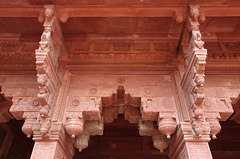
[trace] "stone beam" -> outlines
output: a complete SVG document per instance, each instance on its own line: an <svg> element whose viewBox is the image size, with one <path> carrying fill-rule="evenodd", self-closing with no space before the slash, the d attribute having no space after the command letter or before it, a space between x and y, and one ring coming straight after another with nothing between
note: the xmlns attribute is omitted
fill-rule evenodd
<svg viewBox="0 0 240 159"><path fill-rule="evenodd" d="M130 8L128 7L115 7L97 6L91 7L87 6L71 5L62 7L56 5L56 9L60 16L67 17L170 17L175 16L174 14L181 12L187 12L187 6L175 7L177 6L171 7L138 7L134 6ZM40 12L44 12L43 5L0 5L0 17L38 17ZM236 17L240 16L240 7L230 6L222 7L224 6L204 6L200 8L202 12L206 17ZM182 13L179 14L182 15Z"/></svg>
<svg viewBox="0 0 240 159"><path fill-rule="evenodd" d="M56 5L56 11L59 13L60 17L63 13L68 13L66 14L70 17L172 17L175 10L180 10L184 11L184 7L130 7L132 8L126 7L110 7L96 6L92 7L86 6L64 6L64 7ZM27 5L23 6L19 6L1 5L0 8L0 17L38 17L40 12L44 11L42 5L35 6Z"/></svg>

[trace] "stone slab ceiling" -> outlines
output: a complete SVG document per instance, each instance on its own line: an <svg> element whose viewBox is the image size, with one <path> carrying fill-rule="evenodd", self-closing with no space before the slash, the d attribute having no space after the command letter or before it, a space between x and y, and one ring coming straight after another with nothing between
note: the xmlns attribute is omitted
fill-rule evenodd
<svg viewBox="0 0 240 159"><path fill-rule="evenodd" d="M60 23L67 47L68 57L64 62L71 64L112 64L116 63L125 64L154 64L163 62L174 63L178 56L179 48L179 44L183 30L186 28L185 21L178 23L176 17L182 14L184 19L188 10L188 4L192 3L196 3L200 4L200 10L206 17L205 22L201 23L200 28L203 38L206 43L206 48L210 51L208 59L223 59L235 57L239 59L238 47L240 36L240 14L239 9L240 5L240 1L236 0L163 0L132 0L128 1L124 0L10 0L0 0L0 64L6 66L9 64L26 65L35 67L35 59L34 50L38 48L38 43L43 30L43 26L38 20L39 13L43 10L45 4L52 4L56 5L56 10L60 15L62 10L67 11L70 15L66 23ZM225 45L225 42L231 43Z"/></svg>

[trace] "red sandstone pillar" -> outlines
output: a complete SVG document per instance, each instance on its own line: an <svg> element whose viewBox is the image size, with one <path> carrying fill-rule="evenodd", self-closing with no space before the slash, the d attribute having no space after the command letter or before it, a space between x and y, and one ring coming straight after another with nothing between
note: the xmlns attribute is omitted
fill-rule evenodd
<svg viewBox="0 0 240 159"><path fill-rule="evenodd" d="M184 122L179 126L177 131L172 140L171 141L169 148L169 155L171 159L212 159L212 155L208 144L208 141L210 141L210 137L211 136L207 135L209 128L209 127L208 123L203 123L207 125L205 125L205 130L206 134L202 134L202 136L198 136L192 135L191 124L186 122Z"/></svg>
<svg viewBox="0 0 240 159"><path fill-rule="evenodd" d="M68 135L66 134L62 125L62 124L58 123L60 124L56 124L51 131L49 136L46 138L42 138L40 134L41 133L34 135L34 138L35 142L31 157L31 159L72 159L74 155L74 151L72 138Z"/></svg>

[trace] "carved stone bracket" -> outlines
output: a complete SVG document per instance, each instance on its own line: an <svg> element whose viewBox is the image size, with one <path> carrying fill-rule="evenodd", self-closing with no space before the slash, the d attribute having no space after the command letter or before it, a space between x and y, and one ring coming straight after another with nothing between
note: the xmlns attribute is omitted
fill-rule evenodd
<svg viewBox="0 0 240 159"><path fill-rule="evenodd" d="M164 151L163 150L167 148L170 141L171 135L175 132L178 118L177 117L176 110L173 99L169 98L142 98L141 101L141 110L142 120L139 121L139 134L142 136L152 136L153 143L155 148L159 149L162 153ZM154 120L157 123L154 127Z"/></svg>
<svg viewBox="0 0 240 159"><path fill-rule="evenodd" d="M66 132L74 139L74 144L76 148L80 151L88 146L88 142L91 136L103 134L104 123L111 123L117 118L119 114L123 114L125 119L130 123L139 125L139 134L143 136L151 136L155 147L161 151L162 151L168 147L169 140L171 136L175 131L177 125L178 119L176 113L176 109L174 99L173 97L169 98L165 97L157 98L132 97L123 86L119 86L117 90L112 95L105 97L89 97L73 96L69 96L67 100L67 105L64 111L64 123Z"/></svg>
<svg viewBox="0 0 240 159"><path fill-rule="evenodd" d="M162 98L142 98L142 103L141 107L142 119L145 120L157 121L158 125L158 129L161 134L166 135L168 139L170 139L172 134L174 133L177 125L176 117L177 119L176 111L173 99L169 99L165 98L161 99Z"/></svg>
<svg viewBox="0 0 240 159"><path fill-rule="evenodd" d="M33 131L32 128L35 121L37 121L39 114L39 100L35 97L13 97L12 102L13 100L13 103L10 109L10 111L14 117L18 120L23 120L25 121L23 125L22 130L27 136L27 137L31 137L33 135Z"/></svg>
<svg viewBox="0 0 240 159"><path fill-rule="evenodd" d="M77 137L74 142L74 146L80 151L82 151L82 149L84 149L88 147L88 142L90 138L90 136L100 135L104 135L103 134L104 125L103 120L94 120L92 121L86 121L84 128L84 131L78 136Z"/></svg>
<svg viewBox="0 0 240 159"><path fill-rule="evenodd" d="M210 133L213 139L214 139L218 138L215 136L220 132L221 128L219 121L225 121L231 116L234 111L232 107L232 102L229 97L223 98L224 97L219 98L215 97L206 97L204 100L203 105L203 109L205 118L208 123L209 121L210 129Z"/></svg>
<svg viewBox="0 0 240 159"><path fill-rule="evenodd" d="M39 88L39 92L37 96L39 101L40 111L39 109L40 116L38 121L40 122L40 132L42 136L47 135L51 127L51 118L56 103L59 90L61 86L61 80L58 73L58 60L61 55L64 44L63 40L60 26L58 21L57 14L53 5L44 5L45 10L44 17L45 20L43 25L44 27L44 31L41 37L41 41L39 43L39 49L35 50L36 60L37 77L37 81Z"/></svg>
<svg viewBox="0 0 240 159"><path fill-rule="evenodd" d="M160 150L160 152L163 152L163 150L167 149L169 144L169 139L167 139L167 137L159 132L154 126L154 123L152 121L146 120L139 120L139 125L138 123L139 131L139 135L142 136L152 136L153 143L154 147Z"/></svg>
<svg viewBox="0 0 240 159"><path fill-rule="evenodd" d="M68 101L67 107L66 107L64 115L64 119L65 129L68 134L73 138L74 138L74 143L75 147L79 149L80 152L83 149L87 148L90 136L101 135L103 134L103 120L101 116L101 112L102 106L100 98L94 97L71 97Z"/></svg>
<svg viewBox="0 0 240 159"><path fill-rule="evenodd" d="M204 97L203 90L203 86L205 82L205 77L204 73L206 62L207 55L207 51L204 47L204 43L201 39L201 35L199 27L199 14L200 16L199 9L199 5L190 5L189 10L189 14L187 24L190 34L188 46L188 50L184 50L188 52L185 56L185 63L186 69L183 77L181 82L181 86L185 94L186 98L188 102L189 108L192 112L189 113L193 116L192 123L192 125L194 130L197 135L201 135L202 131L201 130L201 126L204 121L203 117L202 104Z"/></svg>

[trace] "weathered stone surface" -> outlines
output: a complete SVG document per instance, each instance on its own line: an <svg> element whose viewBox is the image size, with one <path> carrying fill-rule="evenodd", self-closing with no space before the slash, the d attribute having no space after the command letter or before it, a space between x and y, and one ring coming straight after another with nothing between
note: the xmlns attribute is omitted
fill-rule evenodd
<svg viewBox="0 0 240 159"><path fill-rule="evenodd" d="M137 0L126 1L122 0L67 0L49 0L44 1L34 0L22 0L14 2L3 0L0 4L0 27L1 31L0 40L0 85L2 89L0 93L0 122L6 122L10 119L25 120L21 130L29 137L33 136L35 143L31 159L45 158L54 159L64 158L69 159L74 155L74 146L80 151L87 148L92 136L103 135L105 125L113 122L120 116L138 128L140 136L151 136L154 147L172 158L207 159L213 158L207 142L216 138L221 129L220 121L227 121L229 117L239 123L240 119L239 114L240 73L239 58L240 50L239 9L240 3L236 1L202 1L198 4L189 2L185 0L170 0L166 1L152 0L141 1ZM111 149L116 145L110 145ZM54 5L45 5L50 3Z"/></svg>

